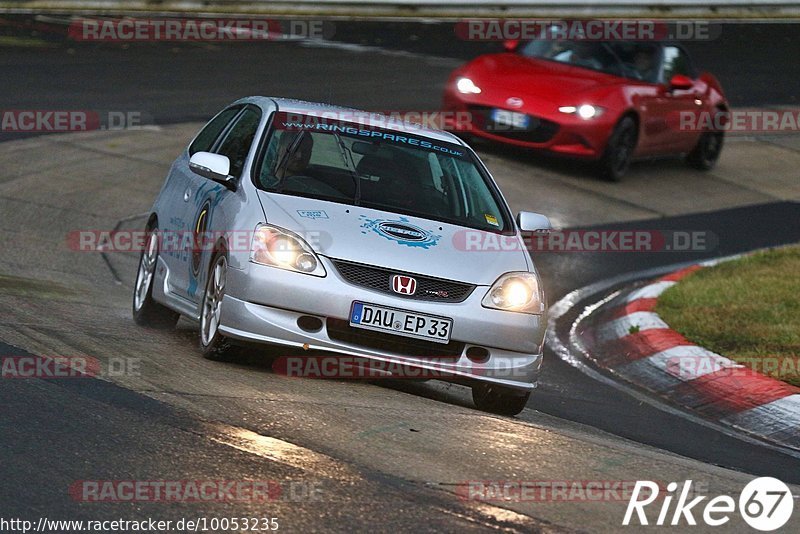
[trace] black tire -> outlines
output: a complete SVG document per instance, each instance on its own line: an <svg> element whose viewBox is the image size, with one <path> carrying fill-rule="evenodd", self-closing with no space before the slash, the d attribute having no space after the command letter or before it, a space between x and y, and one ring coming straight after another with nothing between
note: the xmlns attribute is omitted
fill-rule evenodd
<svg viewBox="0 0 800 534"><path fill-rule="evenodd" d="M134 288L132 302L132 313L135 323L141 326L164 329L174 328L180 318L180 314L155 301L152 296L153 284L159 251L158 244L159 240L156 226L148 229L145 249L141 252Z"/></svg>
<svg viewBox="0 0 800 534"><path fill-rule="evenodd" d="M531 394L531 391L526 392L516 389L482 382L472 385L472 391L473 401L478 409L488 412L501 415L513 416L519 414L526 406Z"/></svg>
<svg viewBox="0 0 800 534"><path fill-rule="evenodd" d="M638 138L638 129L635 120L629 116L625 116L617 123L610 137L605 151L599 163L599 176L605 180L615 182L620 181L629 168Z"/></svg>
<svg viewBox="0 0 800 534"><path fill-rule="evenodd" d="M221 316L222 299L224 295L225 283L227 268L227 256L225 251L217 251L210 264L201 304L199 340L200 348L204 358L214 361L233 361L239 354L240 348L219 332L219 320Z"/></svg>
<svg viewBox="0 0 800 534"><path fill-rule="evenodd" d="M724 131L709 131L702 133L697 143L693 149L686 157L686 162L689 166L699 170L706 171L713 169L717 162L721 153L724 141Z"/></svg>

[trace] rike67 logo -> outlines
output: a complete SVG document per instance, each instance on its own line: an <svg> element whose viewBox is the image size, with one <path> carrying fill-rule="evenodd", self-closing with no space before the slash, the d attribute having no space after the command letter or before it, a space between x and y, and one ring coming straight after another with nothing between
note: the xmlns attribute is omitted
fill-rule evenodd
<svg viewBox="0 0 800 534"><path fill-rule="evenodd" d="M738 498L738 503L732 496L722 495L714 497L704 503L708 496L698 496L690 499L692 493L692 480L685 481L680 489L678 483L672 482L667 485L665 495L660 495L660 485L652 481L637 481L626 510L622 523L625 527L632 524L649 525L652 518L648 519L644 509L661 497L663 501L654 524L659 526L668 525L676 526L680 525L697 526L696 513L707 526L722 526L729 522L738 505L738 511L744 521L752 528L761 531L773 531L785 525L792 516L794 501L790 488L780 480L769 477L761 477L752 481L745 486Z"/></svg>

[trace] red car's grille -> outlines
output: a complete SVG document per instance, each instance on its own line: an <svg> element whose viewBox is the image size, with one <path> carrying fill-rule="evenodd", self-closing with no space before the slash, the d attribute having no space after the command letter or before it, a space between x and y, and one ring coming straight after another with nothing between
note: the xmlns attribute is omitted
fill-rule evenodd
<svg viewBox="0 0 800 534"><path fill-rule="evenodd" d="M554 122L534 116L528 114L528 126L525 128L517 128L501 124L496 124L491 118L494 108L483 106L469 106L468 110L472 113L473 126L479 130L501 137L521 141L537 143L543 143L549 141L559 131L559 125Z"/></svg>

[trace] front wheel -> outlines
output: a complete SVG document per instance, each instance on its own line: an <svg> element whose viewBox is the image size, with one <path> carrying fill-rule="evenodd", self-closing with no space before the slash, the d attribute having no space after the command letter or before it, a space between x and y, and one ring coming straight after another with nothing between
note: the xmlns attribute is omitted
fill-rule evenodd
<svg viewBox="0 0 800 534"><path fill-rule="evenodd" d="M513 416L519 414L526 406L531 394L531 391L525 392L515 389L488 383L478 383L472 386L472 392L473 400L477 408L484 411L501 415Z"/></svg>
<svg viewBox="0 0 800 534"><path fill-rule="evenodd" d="M610 137L605 151L599 163L599 173L602 178L608 181L620 181L629 168L636 146L638 135L636 123L632 117L627 116L618 122L613 131Z"/></svg>
<svg viewBox="0 0 800 534"><path fill-rule="evenodd" d="M204 357L209 360L220 361L228 361L234 357L237 349L229 340L219 332L220 321L227 274L227 259L225 253L220 250L214 257L208 274L201 307L200 328L200 347Z"/></svg>
<svg viewBox="0 0 800 534"><path fill-rule="evenodd" d="M721 131L715 131L713 132L703 132L693 150L687 155L686 162L692 167L696 169L705 171L710 170L714 167L721 153L725 134Z"/></svg>
<svg viewBox="0 0 800 534"><path fill-rule="evenodd" d="M157 228L152 228L148 230L146 246L141 255L133 294L132 311L133 317L137 325L156 328L174 328L179 319L180 315L157 302L152 298L153 283L158 257L158 237Z"/></svg>

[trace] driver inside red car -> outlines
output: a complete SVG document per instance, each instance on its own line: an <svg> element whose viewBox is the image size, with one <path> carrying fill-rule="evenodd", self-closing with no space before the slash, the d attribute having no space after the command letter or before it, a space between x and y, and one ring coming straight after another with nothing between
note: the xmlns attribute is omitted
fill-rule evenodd
<svg viewBox="0 0 800 534"><path fill-rule="evenodd" d="M573 64L586 68L600 70L603 66L602 62L597 58L595 53L596 49L593 43L582 41L573 42L568 61Z"/></svg>
<svg viewBox="0 0 800 534"><path fill-rule="evenodd" d="M656 81L658 72L657 71L657 63L655 57L655 50L651 48L639 48L636 52L634 58L634 67L638 76L642 80L653 83Z"/></svg>

